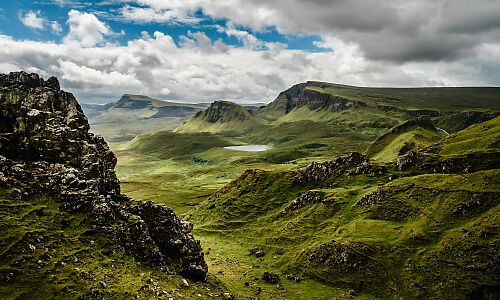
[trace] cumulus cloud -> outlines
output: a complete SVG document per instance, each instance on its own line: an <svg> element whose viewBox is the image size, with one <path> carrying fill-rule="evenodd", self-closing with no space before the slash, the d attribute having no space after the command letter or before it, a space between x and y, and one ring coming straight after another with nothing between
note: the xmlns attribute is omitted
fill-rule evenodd
<svg viewBox="0 0 500 300"><path fill-rule="evenodd" d="M41 12L39 11L34 11L30 10L24 14L20 15L20 21L26 26L32 29L38 30L40 29L44 29L44 25L45 21L41 16Z"/></svg>
<svg viewBox="0 0 500 300"><path fill-rule="evenodd" d="M59 22L55 21L53 21L49 24L51 24L51 29L53 33L58 35L61 34L62 30L63 30L62 27Z"/></svg>
<svg viewBox="0 0 500 300"><path fill-rule="evenodd" d="M126 2L120 12L123 17L135 22L197 23L202 21L198 17L224 19L227 25L215 27L219 32L239 40L244 47L231 45L220 39L214 40L194 27L176 43L173 37L160 31L146 32L122 45L108 42L116 34L111 27L91 13L71 10L68 15L69 32L60 43L20 40L0 34L0 71L26 70L59 77L64 88L76 94L81 101L104 102L116 99L123 93L137 93L167 99L197 102L225 99L241 102L255 102L270 101L281 91L296 83L312 80L367 86L426 86L499 85L500 39L498 1L477 0L472 4L464 0L417 1L361 0L297 0L255 1L233 0L218 1L196 0L135 0ZM286 45L259 40L257 31L266 31L271 26L283 34L318 34L322 39L314 44L325 52L288 49Z"/></svg>
<svg viewBox="0 0 500 300"><path fill-rule="evenodd" d="M440 0L432 1L410 0L397 1L383 0L277 0L273 1L261 0L250 1L242 0L220 1L192 0L187 1L173 0L168 1L150 0L137 0L136 4L149 11L149 19L155 19L154 15L167 11L182 18L186 18L201 10L205 15L218 19L228 19L235 24L246 26L256 31L263 30L272 25L280 32L286 34L302 33L329 36L359 45L361 51L368 59L395 62L456 60L472 54L477 46L492 40L498 40L500 36L500 0Z"/></svg>
<svg viewBox="0 0 500 300"><path fill-rule="evenodd" d="M448 82L442 82L443 72L437 68L426 77L419 73L419 64L404 66L370 61L363 58L359 46L332 39L323 41L323 47L335 47L334 51L314 53L299 50L283 49L267 49L257 51L249 48L227 45L220 41L213 41L201 32L193 32L185 39L191 41L177 46L171 36L158 31L151 35L144 32L141 37L130 41L124 46L111 44L89 47L53 43L18 40L5 36L0 36L0 67L19 69L35 68L59 77L64 88L76 94L81 101L104 102L115 99L124 93L140 93L162 98L197 102L227 99L239 102L251 102L270 101L281 91L296 83L308 80L317 80L359 85L385 86L389 85L410 86L451 84L459 86L470 79L456 75L451 67L445 70ZM479 67L472 71L469 67L461 70L460 75L470 72L478 78L483 78L483 70ZM494 55L496 49L483 49L485 54Z"/></svg>
<svg viewBox="0 0 500 300"><path fill-rule="evenodd" d="M69 31L68 35L64 38L64 42L68 43L81 45L83 47L92 47L105 41L105 36L113 35L113 32L108 25L98 19L94 14L82 12L75 10L70 10L68 14L68 21Z"/></svg>

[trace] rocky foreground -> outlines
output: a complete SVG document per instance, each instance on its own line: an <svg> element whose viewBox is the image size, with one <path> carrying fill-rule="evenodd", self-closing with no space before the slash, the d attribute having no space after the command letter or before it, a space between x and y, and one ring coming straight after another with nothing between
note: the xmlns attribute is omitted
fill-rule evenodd
<svg viewBox="0 0 500 300"><path fill-rule="evenodd" d="M14 72L9 74L0 74L0 188L11 190L10 196L20 200L27 199L36 195L46 195L57 198L61 203L61 209L73 213L83 213L87 215L87 219L98 232L104 233L121 246L125 252L147 265L164 270L178 269L185 276L195 280L204 281L208 270L200 244L191 234L192 225L179 219L170 208L157 203L134 201L120 193L120 184L115 173L116 158L103 139L89 132L89 124L80 106L72 94L61 90L58 81L55 77L45 80L34 74L22 72Z"/></svg>

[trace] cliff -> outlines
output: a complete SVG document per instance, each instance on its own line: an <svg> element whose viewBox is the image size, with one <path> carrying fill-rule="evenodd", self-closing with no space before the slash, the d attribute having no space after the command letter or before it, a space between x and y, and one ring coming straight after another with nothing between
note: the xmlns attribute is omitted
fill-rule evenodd
<svg viewBox="0 0 500 300"><path fill-rule="evenodd" d="M29 74L22 71L0 76L0 189L8 190L12 198L23 200L39 195L54 197L61 203L61 210L65 213L82 213L87 216L86 221L92 225L98 232L103 233L120 245L124 251L139 261L162 270L176 268L185 276L197 280L204 280L207 272L207 267L199 241L195 240L191 233L192 225L179 219L169 207L151 202L142 202L134 201L120 193L120 185L115 173L116 158L103 139L89 132L89 124L79 104L73 95L61 90L57 79L53 77L45 81L36 74Z"/></svg>

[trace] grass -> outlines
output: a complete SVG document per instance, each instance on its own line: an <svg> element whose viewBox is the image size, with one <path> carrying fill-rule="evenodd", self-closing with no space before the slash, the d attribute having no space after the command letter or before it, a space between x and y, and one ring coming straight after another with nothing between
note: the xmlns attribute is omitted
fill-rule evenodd
<svg viewBox="0 0 500 300"><path fill-rule="evenodd" d="M418 123L413 124L413 121L409 121L395 127L380 137L367 148L366 154L371 158L377 161L386 162L395 161L397 157L411 150L418 150L434 144L440 141L443 136L444 135L434 128L419 125Z"/></svg>
<svg viewBox="0 0 500 300"><path fill-rule="evenodd" d="M410 110L425 109L433 109L445 111L462 111L466 110L477 111L493 111L498 112L500 109L500 104L498 100L500 93L500 88L476 87L468 87L458 88L454 87L430 88L381 88L359 87L335 84L323 83L320 83L306 88L325 93L350 99L364 102L371 106L392 106Z"/></svg>
<svg viewBox="0 0 500 300"><path fill-rule="evenodd" d="M384 176L365 176L333 177L324 182L302 185L295 182L296 175L294 171L283 172L267 171L248 172L202 203L186 217L197 225L195 232L208 245L219 239L249 248L261 247L274 258L264 268L282 274L292 273L301 275L331 287L337 287L344 296L346 290L352 289L359 295L368 297L439 298L451 298L460 299L479 294L493 295L499 277L487 263L499 260L495 250L500 240L497 212L499 207L498 196L500 192L499 168L461 175L447 174L434 174L412 175L390 170L390 174L401 179L391 180ZM299 193L311 189L322 191L329 200L323 203L310 204L282 216L278 215ZM461 142L477 138L476 126L458 134ZM368 205L360 205L365 197L377 190L381 190L380 199ZM234 290L246 295L252 295L244 287L230 286ZM222 245L216 250L239 256ZM467 152L484 151L482 143ZM229 279L221 277L221 281L231 283L236 275L228 275ZM450 136L441 143L446 144L448 138L453 141L456 137ZM247 249L242 249L239 258ZM337 294L330 290L331 297ZM491 130L481 132L487 135ZM479 232L487 232L483 237Z"/></svg>
<svg viewBox="0 0 500 300"><path fill-rule="evenodd" d="M137 199L152 200L166 204L195 224L194 235L202 241L213 282L218 282L239 297L257 297L261 299L316 299L349 298L352 294L359 298L464 298L479 294L490 295L497 285L498 277L487 261L499 261L494 251L499 243L498 218L499 169L482 165L470 174L420 174L418 170L405 172L396 170L392 164L385 165L389 173L333 176L322 181L300 182L297 171L312 161L324 161L348 151L363 151L379 137L367 152L376 163L383 165L394 160L407 143L414 142L413 149L420 149L428 161L447 160L450 156L463 161L464 155L495 154L498 149L498 119L475 126L442 139L442 134L428 128L416 126L394 133L382 135L391 127L408 119L406 112L396 109L387 111L386 105L408 110L473 111L498 112L497 89L384 89L358 88L327 84L319 84L311 89L363 102L368 105L333 113L302 107L285 115L271 114L251 116L242 122L231 121L208 124L202 119L194 119L181 126L177 132L158 132L137 136L132 142L111 145L118 157L117 171L125 193ZM282 215L283 210L302 193L310 190L319 191L324 197L324 202L309 204ZM225 145L264 144L273 146L270 151L250 153L226 150ZM261 278L264 271L281 274L281 285L266 284ZM267 254L261 259L247 254L252 247L262 248ZM286 280L287 273L306 278L300 283ZM461 118L451 121L463 124Z"/></svg>
<svg viewBox="0 0 500 300"><path fill-rule="evenodd" d="M468 128L467 130L456 133L450 136L441 143L440 152L441 155L448 155L465 154L473 152L486 152L497 151L500 147L500 117L499 117L483 123L476 124Z"/></svg>
<svg viewBox="0 0 500 300"><path fill-rule="evenodd" d="M9 190L0 190L0 250L0 281L0 295L2 299L75 299L104 298L121 299L133 297L151 299L169 297L188 299L212 298L223 293L226 289L211 275L207 284L191 283L189 288L184 286L181 277L171 272L166 272L143 266L125 253L113 242L103 235L96 232L87 222L87 216L82 214L69 214L60 210L57 199L40 196L25 200L12 199Z"/></svg>

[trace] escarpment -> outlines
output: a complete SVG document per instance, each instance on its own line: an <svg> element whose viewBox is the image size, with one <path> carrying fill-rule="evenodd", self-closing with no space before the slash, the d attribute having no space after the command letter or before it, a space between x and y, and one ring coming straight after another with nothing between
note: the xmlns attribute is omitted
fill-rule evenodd
<svg viewBox="0 0 500 300"><path fill-rule="evenodd" d="M87 215L87 221L98 230L105 233L122 246L125 251L144 263L161 269L178 270L184 275L196 280L204 280L207 272L207 267L199 241L195 240L191 233L192 225L179 219L170 208L160 204L134 201L120 193L120 185L114 170L117 161L115 156L102 138L89 132L89 124L79 104L72 94L61 90L58 81L55 77L45 80L34 74L20 72L0 75L0 188L10 190L10 196L25 200L36 195L48 195L56 197L61 203L63 211L83 213Z"/></svg>

